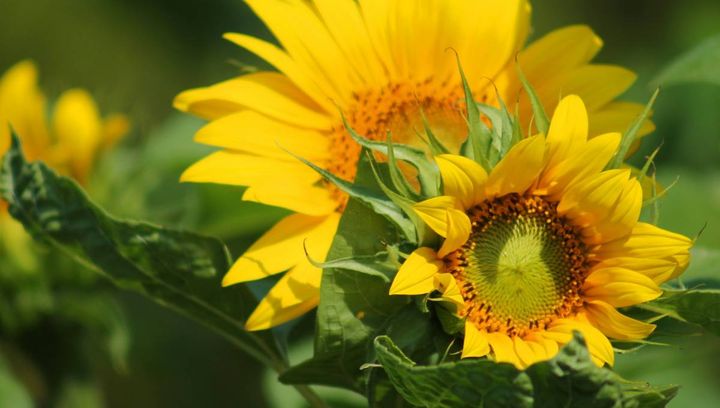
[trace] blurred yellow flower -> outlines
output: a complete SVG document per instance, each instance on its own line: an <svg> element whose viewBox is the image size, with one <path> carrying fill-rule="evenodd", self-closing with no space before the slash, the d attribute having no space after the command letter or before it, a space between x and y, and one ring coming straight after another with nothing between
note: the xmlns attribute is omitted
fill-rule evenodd
<svg viewBox="0 0 720 408"><path fill-rule="evenodd" d="M496 88L505 102L517 103L525 126L531 119L531 105L516 76L515 58L547 107L554 106L561 95L578 94L586 101L593 121L593 135L624 128L643 110L640 105L613 101L635 81L635 74L615 65L589 64L603 43L587 26L573 26L554 31L522 49L529 30L530 4L523 0L247 0L282 46L241 34L228 34L224 37L259 56L280 72L264 71L243 75L209 87L185 91L176 98L175 107L212 121L195 135L198 142L223 148L185 171L181 180L248 186L243 198L296 211L270 230L238 260L225 278L224 285L259 279L289 270L256 309L246 325L249 330L266 329L303 314L318 304L321 271L306 260L303 241L314 259L325 259L347 198L322 180L319 175L286 153L285 148L346 179L354 180L359 148L344 129L338 111L342 111L357 132L373 140L384 139L388 131L398 143L422 145L416 133L422 128L421 111L426 115L436 135L453 150L466 138L462 89L453 49L458 53L478 101L497 105ZM648 121L641 133L653 130Z"/></svg>
<svg viewBox="0 0 720 408"><path fill-rule="evenodd" d="M101 117L97 106L88 92L81 89L70 89L61 94L54 106L54 111L50 123L46 120L47 109L45 96L38 87L38 75L36 66L31 61L22 61L9 69L0 79L0 155L4 154L10 143L10 125L21 138L25 155L30 160L42 160L61 173L72 177L82 183L86 182L94 162L100 153L110 147L128 132L129 125L125 115L114 114L105 118Z"/></svg>
<svg viewBox="0 0 720 408"><path fill-rule="evenodd" d="M30 160L42 160L62 174L72 177L81 183L87 182L93 165L99 154L110 147L128 132L129 124L125 116L116 114L101 119L98 108L89 93L81 89L66 90L55 103L51 121L47 121L46 97L38 87L38 74L36 66L31 61L22 61L13 66L0 77L0 158L10 146L10 127L19 135L25 155ZM17 255L24 251L23 242L27 240L21 226L9 218L5 210L6 204L0 200L0 236L7 247L9 253Z"/></svg>
<svg viewBox="0 0 720 408"><path fill-rule="evenodd" d="M435 157L444 183L444 195L415 204L414 209L427 225L445 239L438 251L425 247L417 249L404 262L392 284L390 294L417 295L439 291L440 300L465 321L463 357L479 357L490 355L498 362L509 362L520 368L554 357L561 345L569 342L575 329L583 334L593 360L600 366L614 363L613 349L608 339L637 340L647 337L656 326L624 316L615 308L631 306L654 299L662 293L658 285L679 275L688 265L691 239L638 221L642 205L641 186L628 169L603 170L617 150L621 137L619 133L607 133L588 139L588 112L578 96L568 96L557 106L548 134L531 137L516 144L489 174L473 160L457 155L442 155Z"/></svg>

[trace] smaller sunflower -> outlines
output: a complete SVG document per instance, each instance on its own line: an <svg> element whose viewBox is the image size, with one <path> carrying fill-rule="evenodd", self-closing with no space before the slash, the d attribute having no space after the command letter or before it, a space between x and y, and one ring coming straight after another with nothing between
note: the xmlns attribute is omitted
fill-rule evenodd
<svg viewBox="0 0 720 408"><path fill-rule="evenodd" d="M0 158L10 146L10 125L21 138L25 155L31 160L43 160L56 170L83 183L87 181L93 164L99 155L127 133L129 126L128 121L124 115L114 114L102 119L96 103L88 92L82 89L70 89L61 94L55 104L52 117L49 124L46 116L47 100L38 86L38 69L32 61L21 61L6 71L0 78Z"/></svg>
<svg viewBox="0 0 720 408"><path fill-rule="evenodd" d="M597 365L614 364L614 354L609 339L638 340L648 336L656 326L624 316L617 309L649 301L661 295L660 284L679 275L687 266L692 242L688 238L639 221L643 198L640 183L625 169L603 170L618 149L621 138L619 133L608 133L588 139L588 115L583 101L578 96L568 96L561 101L553 116L547 136L541 134L518 142L488 174L477 162L455 154L435 157L443 179L444 195L415 204L413 209L428 226L444 239L439 249L420 247L405 260L391 286L392 295L416 295L440 292L440 302L465 321L462 357L489 357L499 362L510 362L520 369L551 357L578 331L584 335L593 360Z"/></svg>
<svg viewBox="0 0 720 408"><path fill-rule="evenodd" d="M129 124L124 115L114 114L103 119L95 102L87 91L80 89L71 89L62 93L54 105L52 118L49 124L46 116L47 108L46 98L38 86L38 70L33 62L21 61L6 71L0 78L0 159L10 146L10 127L14 130L22 141L23 151L28 160L42 160L60 173L71 177L81 183L87 183L94 163L100 154L109 148L128 132ZM21 225L10 218L7 213L7 204L0 199L0 243L4 244L6 252L24 267L32 268L34 258L28 251L27 243L29 239ZM4 250L0 245L0 254Z"/></svg>

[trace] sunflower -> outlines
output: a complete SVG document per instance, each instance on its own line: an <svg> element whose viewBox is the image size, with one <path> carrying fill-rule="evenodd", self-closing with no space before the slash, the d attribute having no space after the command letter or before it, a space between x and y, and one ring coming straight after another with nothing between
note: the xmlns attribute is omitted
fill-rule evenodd
<svg viewBox="0 0 720 408"><path fill-rule="evenodd" d="M569 341L574 330L584 334L592 359L599 365L614 363L614 353L608 338L630 341L646 338L655 326L623 315L617 309L649 301L661 295L660 284L679 275L687 267L691 242L688 238L639 221L642 204L641 185L627 169L603 170L617 150L621 137L619 133L606 133L588 140L588 114L582 99L573 95L562 99L554 114L547 137L541 134L522 140L488 173L475 161L456 155L438 155L436 161L441 173L445 195L431 198L414 205L413 209L428 226L444 239L438 250L426 247L418 248L405 260L391 286L390 293L396 295L416 295L438 292L440 300L465 322L462 357L480 357L489 355L498 362L509 362L520 368L553 357L561 345Z"/></svg>
<svg viewBox="0 0 720 408"><path fill-rule="evenodd" d="M531 106L517 78L516 59L546 105L555 106L561 94L579 94L588 104L595 134L625 128L642 109L640 105L613 101L635 81L635 74L621 67L589 63L601 48L602 42L587 26L571 26L550 33L523 49L529 29L530 6L526 0L247 0L277 39L280 46L243 34L228 34L224 37L260 57L278 70L249 73L208 87L189 90L177 95L175 107L212 121L197 133L196 142L223 148L191 166L180 178L187 182L205 182L247 186L243 199L286 208L295 212L275 225L237 261L224 278L224 285L255 280L288 271L262 301L245 325L250 330L268 329L298 316L318 305L321 270L308 262L302 246L305 241L312 259L325 259L348 197L320 179L319 175L287 154L288 150L350 181L354 180L360 148L345 130L339 111L343 112L353 129L371 139L383 139L389 131L397 143L420 145L416 130L422 127L423 113L444 145L456 149L466 137L462 87L453 50L460 56L477 101L497 106L499 96L506 101L518 101L519 116L530 119ZM652 123L646 123L641 133L652 131Z"/></svg>
<svg viewBox="0 0 720 408"><path fill-rule="evenodd" d="M87 182L93 164L100 153L110 147L126 133L129 127L127 119L123 115L115 114L102 119L93 98L83 89L70 89L61 94L55 105L51 123L46 120L46 98L38 86L38 72L36 66L31 61L22 61L13 66L0 77L0 158L10 146L10 127L21 137L24 154L31 160L42 160L61 173L72 177L82 183ZM0 199L0 233L9 254L17 255L24 252L24 243L27 239L20 224L13 221L7 216L6 203Z"/></svg>

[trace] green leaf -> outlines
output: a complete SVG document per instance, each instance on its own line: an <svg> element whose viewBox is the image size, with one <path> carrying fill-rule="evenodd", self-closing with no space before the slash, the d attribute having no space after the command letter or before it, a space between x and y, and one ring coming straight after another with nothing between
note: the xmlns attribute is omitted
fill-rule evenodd
<svg viewBox="0 0 720 408"><path fill-rule="evenodd" d="M404 307L389 320L386 327L383 331L398 347L403 349L405 353L427 362L434 361L441 357L441 353L446 351L451 341L447 335L440 330L431 314L420 311L416 304L409 304ZM404 407L408 406L402 397L397 393L383 368L374 364L369 364L367 369L369 373L366 394L371 407Z"/></svg>
<svg viewBox="0 0 720 408"><path fill-rule="evenodd" d="M101 345L109 356L114 368L119 372L123 373L127 372L127 359L130 346L130 332L123 311L118 303L106 293L70 292L57 293L55 300L55 316L70 322L74 322L84 328L90 334L99 338Z"/></svg>
<svg viewBox="0 0 720 408"><path fill-rule="evenodd" d="M636 138L637 134L651 113L654 104L660 91L658 87L653 94L650 100L641 113L631 124L622 137L618 150L613 158L607 166L608 169L613 169L620 168Z"/></svg>
<svg viewBox="0 0 720 408"><path fill-rule="evenodd" d="M639 306L641 308L662 314L666 314L671 317L679 320L695 324L716 335L720 336L720 289L692 289L679 291L671 290L667 290L662 297L654 301Z"/></svg>
<svg viewBox="0 0 720 408"><path fill-rule="evenodd" d="M368 399L368 406L372 408L401 408L409 406L397 391L396 391L384 370L380 369L372 369L369 374L366 394Z"/></svg>
<svg viewBox="0 0 720 408"><path fill-rule="evenodd" d="M443 408L490 406L495 407L533 407L537 408L552 407L663 407L676 395L677 387L652 388L648 385L626 382L609 369L597 367L591 360L581 335L576 332L573 341L564 346L553 359L535 364L524 371L517 370L513 365L503 363L499 364L485 359L470 359L441 364L420 366L410 359L386 336L376 337L375 344L378 358L398 392L413 406Z"/></svg>
<svg viewBox="0 0 720 408"><path fill-rule="evenodd" d="M481 406L504 407L532 407L532 384L529 377L508 364L499 364L486 360L466 360L429 366L418 366L411 360L386 336L376 337L374 344L378 359L387 373L398 392L413 406L428 407L474 407Z"/></svg>
<svg viewBox="0 0 720 408"><path fill-rule="evenodd" d="M694 48L679 57L659 74L653 81L653 83L664 86L687 83L706 83L720 85L720 70L717 69L720 65L720 34L707 39Z"/></svg>
<svg viewBox="0 0 720 408"><path fill-rule="evenodd" d="M389 297L389 279L344 269L328 268L323 271L320 302L317 314L316 339L314 357L310 360L293 367L280 377L281 382L293 384L321 384L343 387L363 393L366 373L359 370L361 366L372 359L369 355L370 343L378 330L382 328L395 312L408 302L407 297ZM383 242L396 242L396 235L391 225L383 218L356 200L350 200L340 222L337 234L328 256L329 261L378 253L385 249Z"/></svg>
<svg viewBox="0 0 720 408"><path fill-rule="evenodd" d="M324 268L322 282L320 303L318 309L314 357L292 368L280 377L282 382L289 383L309 383L339 386L365 394L370 370L360 370L361 366L374 360L373 340L377 335L389 332L396 333L406 331L391 329L399 313L406 322L418 322L416 329L427 327L428 316L413 320L419 312L406 296L389 296L390 283L388 277L358 272L344 268ZM396 230L385 218L375 213L357 200L351 199L341 219L336 236L328 256L329 263L350 258L364 259L394 248L388 244L397 243L399 238ZM378 191L369 163L365 160L361 162L355 184L370 190ZM418 341L418 347L422 347L428 340ZM428 336L420 336L419 340Z"/></svg>
<svg viewBox="0 0 720 408"><path fill-rule="evenodd" d="M17 219L35 236L110 279L120 287L138 292L165 306L204 323L256 358L280 370L285 366L284 352L269 332L257 334L245 331L243 321L257 304L256 299L246 287L240 284L226 289L221 286L222 275L230 268L229 252L220 241L188 232L173 230L141 222L117 220L92 203L75 181L57 175L44 164L39 162L28 164L22 155L17 136L13 135L12 147L5 156L0 173L0 192L9 204L10 213Z"/></svg>

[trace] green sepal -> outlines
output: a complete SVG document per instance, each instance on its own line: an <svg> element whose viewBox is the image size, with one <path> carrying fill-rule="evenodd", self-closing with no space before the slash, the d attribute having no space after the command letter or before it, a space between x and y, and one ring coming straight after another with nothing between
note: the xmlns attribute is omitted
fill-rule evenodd
<svg viewBox="0 0 720 408"><path fill-rule="evenodd" d="M641 113L631 124L622 137L619 148L615 155L607 165L606 169L615 169L621 167L632 145L637 138L637 134L645 122L652 112L652 108L659 94L660 90L658 87L653 94L650 100L646 105L644 109Z"/></svg>
<svg viewBox="0 0 720 408"><path fill-rule="evenodd" d="M492 168L486 156L492 142L492 137L490 131L481 118L479 109L462 66L459 55L456 52L456 59L462 83L464 94L466 109L466 120L468 128L468 134L467 139L461 148L462 154L476 161L489 173Z"/></svg>
<svg viewBox="0 0 720 408"><path fill-rule="evenodd" d="M387 154L390 176L393 184L397 191L399 191L402 196L411 200L418 200L420 196L411 185L399 167L395 153L395 148L392 142L391 133L388 132L386 139L386 143L388 154Z"/></svg>
<svg viewBox="0 0 720 408"><path fill-rule="evenodd" d="M424 141L428 146L433 156L444 154L449 154L450 150L442 144L442 142L436 137L424 112L421 106L420 110L420 114L424 129L426 138L423 138L419 135L418 135L420 139Z"/></svg>
<svg viewBox="0 0 720 408"><path fill-rule="evenodd" d="M488 161L491 167L494 167L505 155L510 149L515 138L514 133L516 128L513 117L508 112L502 100L500 100L501 108L497 108L483 104L478 104L478 108L490 121L492 125L490 130L492 143L487 154Z"/></svg>
<svg viewBox="0 0 720 408"><path fill-rule="evenodd" d="M518 63L516 63L518 77L528 95L532 107L535 126L540 133L547 135L550 127L550 122L542 102L536 92L534 88L527 79Z"/></svg>
<svg viewBox="0 0 720 408"><path fill-rule="evenodd" d="M327 181L331 183L351 197L361 202L370 208L376 213L381 215L396 226L406 237L414 237L416 233L414 225L408 218L403 215L403 211L397 205L387 198L377 192L349 182L342 179L328 171L303 158L293 154L293 156L317 172ZM361 157L365 155L361 151Z"/></svg>
<svg viewBox="0 0 720 408"><path fill-rule="evenodd" d="M349 257L323 262L318 262L310 258L308 258L312 265L321 269L332 268L338 268L379 277L389 284L400 266L397 255L394 251L383 251L374 255Z"/></svg>
<svg viewBox="0 0 720 408"><path fill-rule="evenodd" d="M662 146L659 146L653 150L653 151L648 157L645 162L642 168L638 171L637 176L638 182L642 185L645 180L648 176L650 170L654 165L654 161Z"/></svg>
<svg viewBox="0 0 720 408"><path fill-rule="evenodd" d="M421 189L421 195L425 197L432 197L440 194L440 177L439 170L434 162L430 161L424 151L410 146L394 143L392 143L392 153L395 158L407 162L418 170L418 179ZM378 142L367 139L358 134L346 123L346 128L353 139L364 148L380 153L389 157L390 155L390 150L387 142Z"/></svg>
<svg viewBox="0 0 720 408"><path fill-rule="evenodd" d="M434 308L434 309L443 329L443 331L451 335L456 335L464 332L465 320L461 318L455 313L447 308L446 305L442 304Z"/></svg>
<svg viewBox="0 0 720 408"><path fill-rule="evenodd" d="M393 203L397 205L414 225L414 233L411 235L405 235L406 239L411 243L421 246L437 241L438 237L436 233L427 227L424 221L418 215L412 207L416 202L393 191L388 187L382 179L380 172L379 165L371 153L367 152L367 158L373 173L376 183L382 191Z"/></svg>

